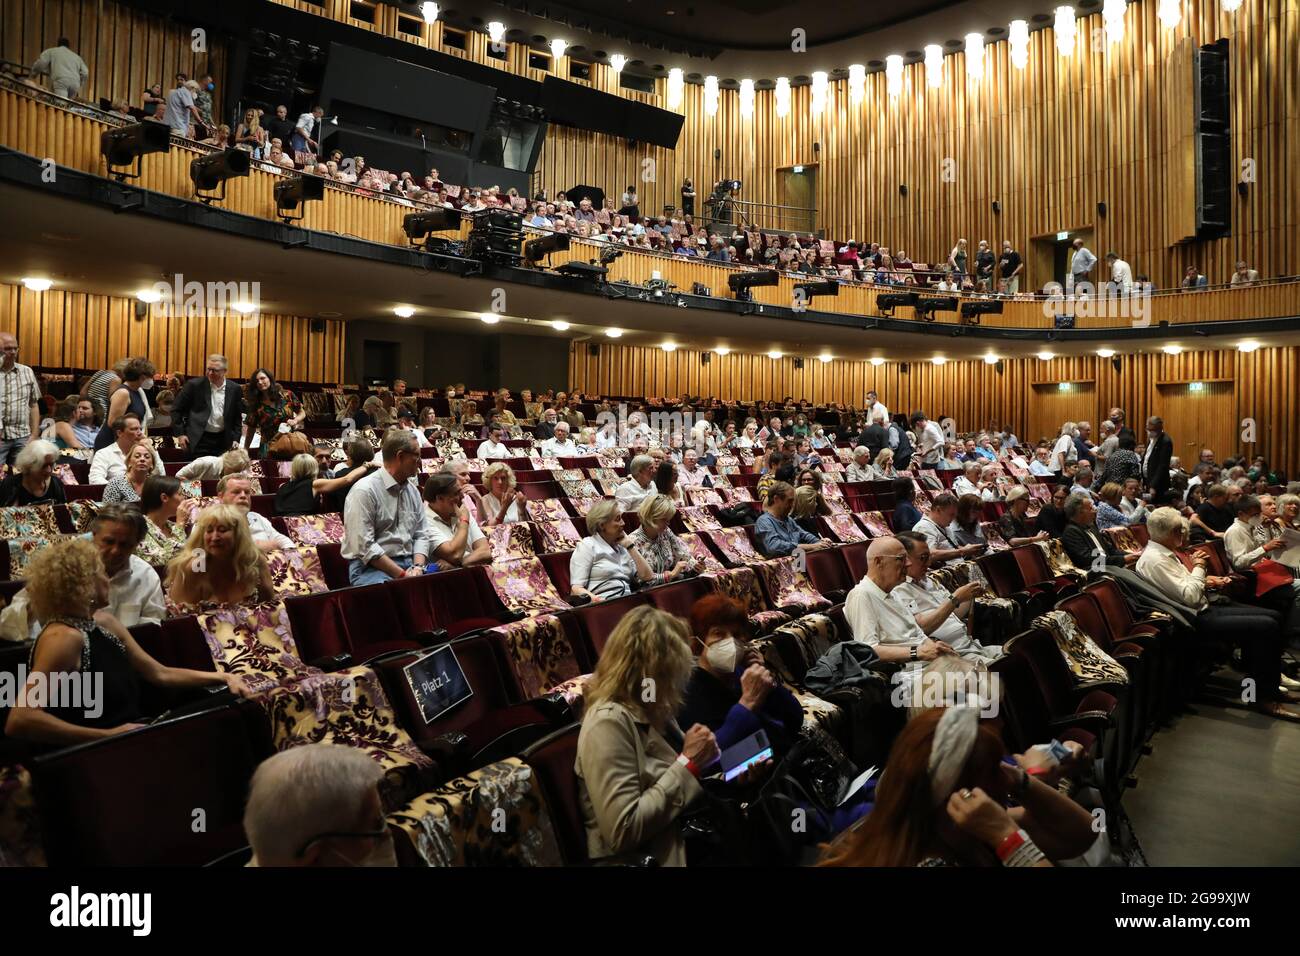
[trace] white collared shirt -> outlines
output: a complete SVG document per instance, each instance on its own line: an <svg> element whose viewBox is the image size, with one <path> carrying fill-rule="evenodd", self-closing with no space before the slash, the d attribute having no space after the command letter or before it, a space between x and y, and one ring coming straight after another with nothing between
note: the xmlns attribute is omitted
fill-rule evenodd
<svg viewBox="0 0 1300 956"><path fill-rule="evenodd" d="M542 441L541 451L544 456L553 457L573 457L577 455L577 447L572 439L566 439L562 441L554 437Z"/></svg>
<svg viewBox="0 0 1300 956"><path fill-rule="evenodd" d="M1253 529L1247 523L1237 518L1225 533L1224 544L1233 568L1239 571L1245 571L1268 554L1255 538Z"/></svg>
<svg viewBox="0 0 1300 956"><path fill-rule="evenodd" d="M341 553L343 557L368 565L382 556L403 558L429 554L431 533L424 504L414 481L398 482L386 468L380 467L377 471L357 481L346 497L344 511L345 536Z"/></svg>
<svg viewBox="0 0 1300 956"><path fill-rule="evenodd" d="M900 604L915 619L919 614L928 613L940 607L952 598L952 594L946 588L924 576L920 582L909 579L889 593L888 602ZM985 646L973 640L967 632L966 624L954 611L929 635L932 639L946 642L965 659L977 662L986 662L1001 656L1001 646Z"/></svg>
<svg viewBox="0 0 1300 956"><path fill-rule="evenodd" d="M656 486L652 482L643 489L634 477L629 477L617 486L615 496L622 512L635 511L644 500L658 493Z"/></svg>
<svg viewBox="0 0 1300 956"><path fill-rule="evenodd" d="M1197 567L1194 571L1189 571L1174 552L1154 540L1149 540L1135 566L1136 572L1176 602L1199 612L1209 606L1205 594L1206 566Z"/></svg>
<svg viewBox="0 0 1300 956"><path fill-rule="evenodd" d="M219 387L215 387L208 383L211 393L210 412L205 430L210 433L218 433L224 430L224 407L226 382Z"/></svg>
<svg viewBox="0 0 1300 956"><path fill-rule="evenodd" d="M298 547L294 541L276 530L267 517L250 509L247 514L248 523L254 542L259 544L268 541L273 542L277 548L290 549Z"/></svg>
<svg viewBox="0 0 1300 956"><path fill-rule="evenodd" d="M126 475L126 455L115 441L96 452L92 459L88 480L90 484L105 484L113 478ZM153 474L161 475L165 474L165 469L157 450L152 448L155 464Z"/></svg>
<svg viewBox="0 0 1300 956"><path fill-rule="evenodd" d="M167 615L160 578L157 572L141 558L131 554L125 567L109 579L108 605L104 608L127 628L142 624L160 624ZM28 593L24 587L0 613L0 637L13 641L36 640L44 625L30 614Z"/></svg>
<svg viewBox="0 0 1300 956"><path fill-rule="evenodd" d="M483 460L496 459L505 459L513 457L511 449L503 443L492 441L490 438L480 444L477 451L476 457Z"/></svg>
<svg viewBox="0 0 1300 956"><path fill-rule="evenodd" d="M846 597L844 612L854 640L875 647L879 645L896 645L909 647L920 644L927 636L903 605L889 600L888 595L865 575ZM920 672L922 661L904 662L904 673Z"/></svg>
<svg viewBox="0 0 1300 956"><path fill-rule="evenodd" d="M636 564L627 548L609 543L597 535L588 535L578 544L570 558L570 578L572 587L581 587L604 599L615 598L629 593L637 574Z"/></svg>
<svg viewBox="0 0 1300 956"><path fill-rule="evenodd" d="M434 555L440 546L452 540L459 531L459 516L454 511L450 521L444 520L426 504L426 510L430 531L430 554ZM468 556L476 543L485 537L474 515L469 513L468 532L461 558Z"/></svg>

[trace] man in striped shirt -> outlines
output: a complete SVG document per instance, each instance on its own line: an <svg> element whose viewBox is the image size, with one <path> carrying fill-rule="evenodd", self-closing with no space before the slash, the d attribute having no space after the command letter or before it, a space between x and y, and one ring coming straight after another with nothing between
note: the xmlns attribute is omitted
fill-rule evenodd
<svg viewBox="0 0 1300 956"><path fill-rule="evenodd" d="M34 372L30 367L17 363L19 345L15 336L8 332L0 332L0 463L13 464L18 454L38 431L40 420L40 390Z"/></svg>

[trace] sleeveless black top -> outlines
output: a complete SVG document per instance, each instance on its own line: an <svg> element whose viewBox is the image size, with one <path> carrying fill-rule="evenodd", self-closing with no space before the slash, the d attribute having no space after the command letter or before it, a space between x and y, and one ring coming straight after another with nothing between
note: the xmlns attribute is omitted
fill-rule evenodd
<svg viewBox="0 0 1300 956"><path fill-rule="evenodd" d="M50 692L57 682L52 681L47 684L45 712L74 725L104 729L140 720L142 707L139 677L129 662L125 646L119 638L92 620L56 619L52 623L61 623L79 630L84 638L79 673L87 676L82 678L78 697L58 701L66 706L49 706ZM29 655L29 668L34 660L39 636ZM57 686L66 687L70 682L62 681Z"/></svg>
<svg viewBox="0 0 1300 956"><path fill-rule="evenodd" d="M143 423L145 412L145 400L139 390L130 390L123 384L115 391L127 390L129 394L128 406L126 411L135 413ZM96 438L93 449L97 451L116 441L116 436L112 429L110 422L105 421Z"/></svg>

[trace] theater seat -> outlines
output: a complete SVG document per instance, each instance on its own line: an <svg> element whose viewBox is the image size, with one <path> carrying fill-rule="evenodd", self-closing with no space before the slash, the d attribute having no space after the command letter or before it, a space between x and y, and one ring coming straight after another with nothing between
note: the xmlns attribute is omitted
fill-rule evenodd
<svg viewBox="0 0 1300 956"><path fill-rule="evenodd" d="M816 590L834 603L842 603L848 592L856 583L852 578L845 560L842 547L810 551L806 553L807 574Z"/></svg>
<svg viewBox="0 0 1300 956"><path fill-rule="evenodd" d="M591 651L593 660L599 657L609 636L627 612L638 606L652 602L647 592L638 592L617 599L593 603L576 608L573 613L581 625L588 647Z"/></svg>
<svg viewBox="0 0 1300 956"><path fill-rule="evenodd" d="M521 758L534 772L550 813L551 821L564 863L568 865L581 865L588 862L586 827L582 818L578 779L575 769L580 724L574 724L558 730L533 744L521 754Z"/></svg>

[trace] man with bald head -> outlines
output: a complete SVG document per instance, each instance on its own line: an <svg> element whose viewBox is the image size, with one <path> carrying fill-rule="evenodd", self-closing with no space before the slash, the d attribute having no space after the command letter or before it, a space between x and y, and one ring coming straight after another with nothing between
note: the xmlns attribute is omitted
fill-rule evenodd
<svg viewBox="0 0 1300 956"><path fill-rule="evenodd" d="M906 581L908 556L904 545L895 537L880 537L872 540L867 553L868 573L848 594L843 609L854 640L871 645L881 660L902 664L901 681L911 683L927 661L932 661L941 655L957 653L948 643L931 639L904 606L888 599L890 593Z"/></svg>

